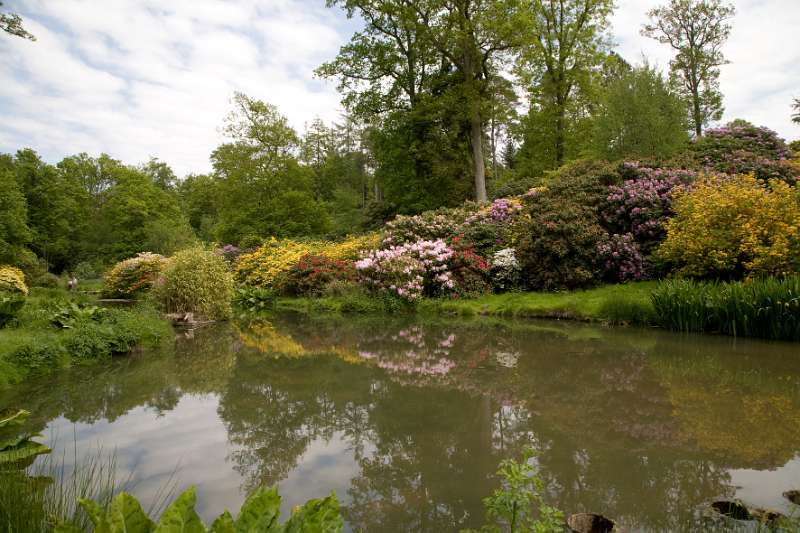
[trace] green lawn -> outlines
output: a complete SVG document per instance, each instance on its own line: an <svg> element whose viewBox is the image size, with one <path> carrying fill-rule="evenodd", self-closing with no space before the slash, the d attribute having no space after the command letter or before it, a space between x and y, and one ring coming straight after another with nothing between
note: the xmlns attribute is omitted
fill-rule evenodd
<svg viewBox="0 0 800 533"><path fill-rule="evenodd" d="M485 296L473 299L424 299L415 306L418 313L464 316L489 315L494 316L535 318L553 318L605 322L615 324L649 324L654 322L654 312L650 298L651 291L656 287L657 282L638 282L618 285L607 285L587 290L555 292L516 292ZM384 311L384 304L378 299L360 295L344 297L302 298L279 298L276 303L277 309L307 312L374 313Z"/></svg>
<svg viewBox="0 0 800 533"><path fill-rule="evenodd" d="M588 290L553 292L516 292L484 296L476 299L452 300L426 300L419 305L419 312L432 312L459 315L484 315L535 318L557 318L615 323L652 323L654 312L650 299L650 295L657 282L638 282L618 285L606 285Z"/></svg>

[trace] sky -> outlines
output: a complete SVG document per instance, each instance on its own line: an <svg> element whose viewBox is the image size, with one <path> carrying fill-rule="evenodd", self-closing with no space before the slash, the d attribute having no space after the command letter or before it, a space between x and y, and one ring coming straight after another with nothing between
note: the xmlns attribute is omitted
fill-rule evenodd
<svg viewBox="0 0 800 533"><path fill-rule="evenodd" d="M104 152L131 165L156 157L170 164L179 176L210 171L209 153L224 140L219 128L231 108L230 99L235 90L276 105L299 132L317 116L328 122L338 120L342 111L334 82L315 78L312 70L333 57L361 23L347 18L339 9L325 8L325 0L4 0L3 10L21 14L26 28L38 38L35 42L0 34L0 153L30 146L51 162L82 151L94 156ZM721 84L726 111L723 121L740 117L775 130L788 141L800 138L800 127L790 121L792 96L800 97L800 0L733 0L737 13L730 38L723 51L732 63L722 68ZM672 55L669 48L639 34L646 12L662 2L654 0L618 0L610 31L617 52L633 63L644 58L665 70Z"/></svg>

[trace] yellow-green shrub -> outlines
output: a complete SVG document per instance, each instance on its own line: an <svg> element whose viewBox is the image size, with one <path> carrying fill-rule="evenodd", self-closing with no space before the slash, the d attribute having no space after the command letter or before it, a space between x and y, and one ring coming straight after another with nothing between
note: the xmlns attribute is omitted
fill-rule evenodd
<svg viewBox="0 0 800 533"><path fill-rule="evenodd" d="M706 177L697 182L693 188L676 194L673 201L675 216L667 222L667 238L658 251L663 259L676 265L680 274L697 277L717 276L727 278L748 275L786 275L800 270L800 197L795 189L782 181L772 180L765 186L751 175L730 178Z"/></svg>
<svg viewBox="0 0 800 533"><path fill-rule="evenodd" d="M336 260L356 260L362 251L375 248L380 244L380 236L374 233L361 236L350 237L341 242L321 241L295 241L288 239L280 240L273 238L252 253L241 255L237 263L235 270L236 279L245 284L262 287L271 287L279 275L287 271L297 264L301 258L307 255L323 256Z"/></svg>
<svg viewBox="0 0 800 533"><path fill-rule="evenodd" d="M10 266L0 266L0 292L4 292L27 295L28 291L28 288L25 282L25 278L24 274L20 269Z"/></svg>
<svg viewBox="0 0 800 533"><path fill-rule="evenodd" d="M175 253L167 262L154 287L153 293L163 310L169 313L194 313L196 317L217 320L229 318L231 314L231 302L233 295L233 280L224 260L212 251L201 248L191 248Z"/></svg>
<svg viewBox="0 0 800 533"><path fill-rule="evenodd" d="M23 272L17 268L9 266L0 266L0 328L14 320L18 315L25 303L28 290Z"/></svg>
<svg viewBox="0 0 800 533"><path fill-rule="evenodd" d="M165 266L166 260L164 256L148 252L143 252L134 257L126 259L116 264L105 274L104 279L103 293L108 297L125 298L135 296L150 289L154 282Z"/></svg>

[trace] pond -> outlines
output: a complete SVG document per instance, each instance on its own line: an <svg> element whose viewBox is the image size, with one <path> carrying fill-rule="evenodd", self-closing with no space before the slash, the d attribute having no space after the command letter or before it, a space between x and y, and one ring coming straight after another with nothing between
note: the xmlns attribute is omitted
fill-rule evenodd
<svg viewBox="0 0 800 533"><path fill-rule="evenodd" d="M180 489L196 484L199 512L207 522L226 508L237 511L247 492L260 485L278 484L286 514L293 506L336 490L349 531L449 531L483 524L482 499L499 485L494 471L502 458L518 457L525 446L534 446L550 501L568 513L587 511L608 515L630 531L706 531L701 513L704 505L718 498L740 498L748 503L787 511L781 493L800 484L800 350L797 345L707 336L683 336L660 331L539 321L317 318L279 315L246 323L229 324L178 334L170 354L138 354L91 367L78 367L28 383L0 395L0 404L30 409L32 425L64 460L114 452L121 479L130 476L129 489L147 505L170 480Z"/></svg>

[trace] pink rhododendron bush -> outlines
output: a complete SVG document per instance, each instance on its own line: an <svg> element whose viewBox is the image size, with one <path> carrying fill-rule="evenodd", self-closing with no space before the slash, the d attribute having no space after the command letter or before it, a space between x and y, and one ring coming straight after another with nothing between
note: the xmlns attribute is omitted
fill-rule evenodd
<svg viewBox="0 0 800 533"><path fill-rule="evenodd" d="M380 250L373 250L354 264L363 283L374 291L387 292L409 301L416 300L423 296L436 296L448 293L456 287L448 267L448 261L454 256L454 251L441 238L433 241L422 240Z"/></svg>

